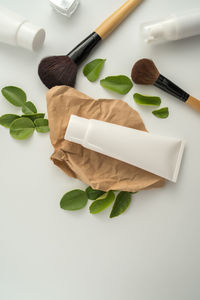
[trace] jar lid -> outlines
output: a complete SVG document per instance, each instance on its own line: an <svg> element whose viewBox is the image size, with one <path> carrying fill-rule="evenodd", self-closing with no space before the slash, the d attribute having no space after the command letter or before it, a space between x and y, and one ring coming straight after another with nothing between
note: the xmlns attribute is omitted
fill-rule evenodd
<svg viewBox="0 0 200 300"><path fill-rule="evenodd" d="M68 17L72 17L71 16L75 11L77 8L79 4L79 0L49 0L50 4L54 10L55 9L58 12Z"/></svg>

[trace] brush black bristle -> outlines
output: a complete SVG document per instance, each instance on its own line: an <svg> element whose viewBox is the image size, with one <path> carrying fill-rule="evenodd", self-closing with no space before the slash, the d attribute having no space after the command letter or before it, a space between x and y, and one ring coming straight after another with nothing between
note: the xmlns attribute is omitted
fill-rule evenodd
<svg viewBox="0 0 200 300"><path fill-rule="evenodd" d="M38 70L39 77L46 87L51 88L58 85L67 85L73 87L74 87L76 79L77 71L77 66L72 59L67 56L52 56L42 59L42 60L39 65Z"/></svg>
<svg viewBox="0 0 200 300"><path fill-rule="evenodd" d="M133 82L135 82L137 84L144 84L148 85L150 84L154 84L155 82L158 78L160 74L153 61L149 59L141 59L134 64L131 75Z"/></svg>

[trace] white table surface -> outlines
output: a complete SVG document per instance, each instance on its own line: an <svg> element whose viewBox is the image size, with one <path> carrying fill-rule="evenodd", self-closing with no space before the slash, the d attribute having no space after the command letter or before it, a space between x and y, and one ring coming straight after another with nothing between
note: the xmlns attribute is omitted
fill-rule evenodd
<svg viewBox="0 0 200 300"><path fill-rule="evenodd" d="M118 218L108 219L110 208L96 216L90 215L88 208L75 212L67 212L60 209L59 202L64 193L74 188L85 188L86 185L77 180L68 177L50 161L49 157L53 151L48 135L36 134L27 141L17 141L11 138L7 129L0 127L0 300L148 300L200 300L199 280L200 276L200 238L199 234L200 222L200 175L200 140L199 135L200 115L174 98L153 87L134 86L132 91L122 99L139 111L148 129L155 134L179 137L186 140L187 144L178 182L174 184L168 182L164 188L140 192L135 196L128 211ZM37 75L37 66L42 57L53 54L65 54L95 28L106 17L115 9L122 4L123 0L81 0L81 5L70 20L53 12L47 1L35 0L0 0L0 4L4 5L25 16L35 23L44 26L47 34L45 44L40 52L35 53L0 44L0 87L11 85L19 86L27 92L29 100L34 101L41 112L46 111L45 94L47 90L40 81ZM139 27L142 22L159 18L180 10L200 7L199 0L184 1L180 0L145 0L143 4L93 53L87 61L97 58L108 58L101 77L120 74L130 75L132 64L139 58L146 57L154 59L160 71L196 97L200 97L199 81L200 73L200 36L155 47L146 47L139 36ZM163 106L169 106L170 116L165 120L155 118L149 109L137 106L132 99L133 92L162 96ZM95 98L120 97L103 89L99 83L90 83L79 71L76 88ZM20 111L0 97L0 114Z"/></svg>

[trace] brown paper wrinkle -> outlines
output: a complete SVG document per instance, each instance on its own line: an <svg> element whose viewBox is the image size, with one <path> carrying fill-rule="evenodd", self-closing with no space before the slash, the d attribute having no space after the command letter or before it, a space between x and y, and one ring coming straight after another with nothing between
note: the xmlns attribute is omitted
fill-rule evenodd
<svg viewBox="0 0 200 300"><path fill-rule="evenodd" d="M71 113L88 119L92 118L133 128L140 130L147 131L143 122L138 112L131 108L128 104L121 100L105 99L101 99L95 100L79 91L67 86L58 86L49 90L47 94L47 105L51 142L54 148L54 152L51 157L54 164L60 168L69 176L77 178L96 189L105 191L114 190L120 190L134 192L142 190L160 187L164 186L165 180L158 176L110 157L101 154L87 149L77 144L64 140L65 133Z"/></svg>

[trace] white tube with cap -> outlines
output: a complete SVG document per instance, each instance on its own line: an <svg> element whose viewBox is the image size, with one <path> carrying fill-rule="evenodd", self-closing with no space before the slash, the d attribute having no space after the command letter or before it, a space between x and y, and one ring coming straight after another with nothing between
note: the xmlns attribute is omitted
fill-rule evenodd
<svg viewBox="0 0 200 300"><path fill-rule="evenodd" d="M74 115L71 115L66 132L65 137L66 140L80 144L84 147L89 149L120 160L160 176L174 182L176 182L184 149L184 143L182 140L175 138L165 137L154 135L150 133L122 126L98 120L82 118Z"/></svg>
<svg viewBox="0 0 200 300"><path fill-rule="evenodd" d="M144 37L145 42L149 44L163 42L178 40L186 38L193 36L200 35L200 9L192 10L175 14L173 14L167 18L157 21L150 22L142 24L141 28L142 32L142 36Z"/></svg>
<svg viewBox="0 0 200 300"><path fill-rule="evenodd" d="M45 37L45 30L31 23L24 18L13 12L3 7L0 7L0 42L1 42L15 46L17 46L25 48L31 50L38 50L43 44Z"/></svg>

